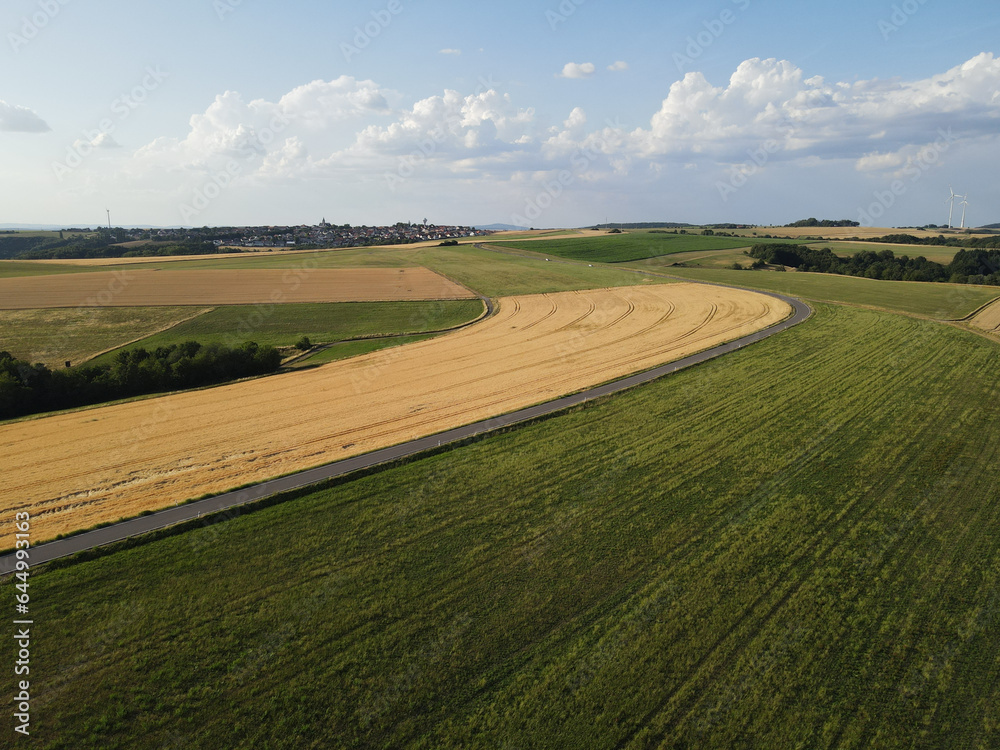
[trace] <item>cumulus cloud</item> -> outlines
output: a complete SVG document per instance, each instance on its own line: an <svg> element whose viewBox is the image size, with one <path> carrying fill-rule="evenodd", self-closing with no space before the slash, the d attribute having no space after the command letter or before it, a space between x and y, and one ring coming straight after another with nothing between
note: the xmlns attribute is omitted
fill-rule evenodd
<svg viewBox="0 0 1000 750"><path fill-rule="evenodd" d="M252 159L255 155L263 157L274 148L282 148L286 139L294 134L322 134L335 125L391 113L385 94L373 81L359 81L346 75L331 81L318 80L295 88L273 103L262 99L245 102L240 92L228 91L218 96L205 112L190 117L190 130L184 138L159 138L136 151L136 159L148 165L158 165L167 170L206 170L220 158Z"/></svg>
<svg viewBox="0 0 1000 750"><path fill-rule="evenodd" d="M534 110L515 107L509 95L491 89L485 92L464 96L455 90L446 90L443 95L430 97L416 102L410 110L400 112L392 123L385 125L371 125L360 132L351 146L323 161L323 167L357 164L418 157L423 165L448 164L458 172L470 168L470 160L498 158L502 155L521 151L534 142Z"/></svg>
<svg viewBox="0 0 1000 750"><path fill-rule="evenodd" d="M51 129L49 125L31 109L22 106L10 104L0 99L0 132L13 132L36 133L49 132Z"/></svg>
<svg viewBox="0 0 1000 750"><path fill-rule="evenodd" d="M452 90L408 104L391 106L399 97L373 82L346 77L301 85L276 101L246 100L237 92L226 92L190 120L190 129L183 137L158 139L140 149L117 174L144 176L150 185L167 173L178 175L177 182L197 183L231 159L239 161L241 181L250 183L350 177L378 185L384 177L405 176L409 185L427 189L423 182L444 178L518 189L542 175L571 170L575 186L642 185L692 174L711 187L719 176L748 161L748 154L766 150L768 170L783 163L796 166L834 164L839 173L859 178L897 173L919 162L944 131L952 133L950 142L988 144L986 154L1000 145L1000 61L985 53L942 74L918 81L884 80L829 82L786 61L754 58L739 65L728 80L717 85L695 71L670 84L658 109L639 127L626 128L614 122L591 122L582 106L571 109L562 121L548 127L537 120L534 110L493 86L473 94ZM561 75L572 79L596 73L595 65L569 63Z"/></svg>
<svg viewBox="0 0 1000 750"><path fill-rule="evenodd" d="M803 71L788 61L752 59L741 64L725 86L713 86L702 73L694 72L674 83L648 126L630 133L629 144L637 156L652 158L696 155L712 156L720 161L745 156L746 150L772 140L781 153L790 158L809 156L824 159L858 159L862 169L899 166L908 155L887 156L937 140L940 130L954 129L967 138L997 133L1000 125L1000 62L990 54L983 54L943 74L914 82L877 80L830 84L820 77L806 78Z"/></svg>
<svg viewBox="0 0 1000 750"><path fill-rule="evenodd" d="M578 63L570 62L565 65L561 73L556 76L569 79L582 79L591 77L596 72L596 66L592 63Z"/></svg>
<svg viewBox="0 0 1000 750"><path fill-rule="evenodd" d="M628 70L629 67L627 62L621 61L616 61L616 62L608 66L607 70L614 72L619 72L623 71Z"/></svg>
<svg viewBox="0 0 1000 750"><path fill-rule="evenodd" d="M448 55L453 55L457 56L462 54L462 51L459 49L450 48L440 49L439 54Z"/></svg>

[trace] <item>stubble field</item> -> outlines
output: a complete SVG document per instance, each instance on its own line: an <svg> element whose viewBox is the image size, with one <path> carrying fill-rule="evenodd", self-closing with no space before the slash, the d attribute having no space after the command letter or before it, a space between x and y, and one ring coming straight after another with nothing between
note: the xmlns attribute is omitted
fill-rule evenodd
<svg viewBox="0 0 1000 750"><path fill-rule="evenodd" d="M1000 299L986 307L970 319L969 323L976 328L992 333L1000 333Z"/></svg>
<svg viewBox="0 0 1000 750"><path fill-rule="evenodd" d="M22 509L31 511L37 541L97 524L368 451L501 414L670 361L777 323L791 313L789 306L773 298L739 290L686 283L504 298L495 316L475 326L431 341L376 353L308 371L0 426L0 450L5 456L6 503L0 511L0 524Z"/></svg>
<svg viewBox="0 0 1000 750"><path fill-rule="evenodd" d="M133 270L6 278L0 278L0 309L33 309L88 306L117 307L146 307L188 305L211 306L268 303L302 303L468 299L476 296L468 290L425 268L372 268L328 270L303 268L299 270Z"/></svg>

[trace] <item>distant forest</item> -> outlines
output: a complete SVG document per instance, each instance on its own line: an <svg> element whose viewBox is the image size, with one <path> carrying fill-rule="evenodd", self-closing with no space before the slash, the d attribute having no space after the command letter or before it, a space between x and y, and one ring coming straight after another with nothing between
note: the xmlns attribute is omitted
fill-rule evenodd
<svg viewBox="0 0 1000 750"><path fill-rule="evenodd" d="M818 220L814 218L809 218L785 225L785 227L792 228L804 228L819 227L823 228L846 227L855 227L860 226L860 222L849 220Z"/></svg>
<svg viewBox="0 0 1000 750"><path fill-rule="evenodd" d="M31 414L94 404L141 395L198 387L273 372L279 368L282 355L273 347L247 342L234 349L215 344L203 346L194 340L146 351L143 347L120 351L112 364L52 370L42 364L34 364L14 358L9 352L0 351L0 420Z"/></svg>
<svg viewBox="0 0 1000 750"><path fill-rule="evenodd" d="M874 251L862 251L852 256L840 257L827 248L815 250L802 246L768 243L754 245L748 254L756 259L755 268L770 264L792 267L800 271L847 275L874 279L987 285L1000 286L1000 249L960 249L952 261L947 266L922 257L896 256L892 250Z"/></svg>
<svg viewBox="0 0 1000 750"><path fill-rule="evenodd" d="M39 235L0 235L0 259L34 260L49 259L139 257L216 254L221 251L213 243L193 240L170 243L149 243L141 245L125 246L115 244L116 240L106 229L93 234L60 233L62 237Z"/></svg>

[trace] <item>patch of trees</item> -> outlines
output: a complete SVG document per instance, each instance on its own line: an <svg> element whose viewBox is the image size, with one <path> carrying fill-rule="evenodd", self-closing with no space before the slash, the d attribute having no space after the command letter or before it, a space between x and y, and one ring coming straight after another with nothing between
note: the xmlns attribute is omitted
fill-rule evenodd
<svg viewBox="0 0 1000 750"><path fill-rule="evenodd" d="M149 350L141 348L123 350L117 354L112 364L58 370L16 359L8 352L0 350L0 419L94 404L141 395L198 387L273 372L280 366L281 355L275 348L250 342L231 348L216 344L204 345L190 341Z"/></svg>
<svg viewBox="0 0 1000 750"><path fill-rule="evenodd" d="M815 250L807 247L767 243L754 245L749 255L765 263L792 267L802 271L846 275L884 280L965 283L1000 286L1000 250L962 249L947 266L922 257L896 256L892 250L875 251L862 251L852 256L840 257L827 248Z"/></svg>
<svg viewBox="0 0 1000 750"><path fill-rule="evenodd" d="M849 220L824 220L820 221L815 218L807 218L809 219L800 220L784 226L791 228L799 228L820 227L824 228L843 227L855 227L860 226L860 222Z"/></svg>
<svg viewBox="0 0 1000 750"><path fill-rule="evenodd" d="M192 240L173 243L150 243L133 246L124 246L116 244L109 244L98 239L83 242L32 249L17 256L21 260L55 259L104 258L155 257L178 255L207 255L225 252L211 242Z"/></svg>
<svg viewBox="0 0 1000 750"><path fill-rule="evenodd" d="M666 222L643 222L621 223L616 222L594 225L591 229L610 229L616 227L622 229L634 230L657 229L665 228L670 229L686 228L692 226L686 223Z"/></svg>

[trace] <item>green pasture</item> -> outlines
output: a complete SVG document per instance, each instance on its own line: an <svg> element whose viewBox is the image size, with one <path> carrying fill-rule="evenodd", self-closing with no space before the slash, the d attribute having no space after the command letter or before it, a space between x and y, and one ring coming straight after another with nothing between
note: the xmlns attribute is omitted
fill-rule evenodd
<svg viewBox="0 0 1000 750"><path fill-rule="evenodd" d="M602 263L615 263L630 262L682 253L727 250L751 247L746 238L734 238L683 234L641 232L596 237L515 243L501 242L490 243L501 247L505 247L587 262Z"/></svg>
<svg viewBox="0 0 1000 750"><path fill-rule="evenodd" d="M474 300L261 305L220 307L137 342L133 346L149 349L195 340L204 345L215 343L235 347L247 340L277 347L292 346L304 336L314 345L341 341L345 339L437 331L465 324L481 316L485 309L481 300ZM94 362L109 361L117 352L110 352Z"/></svg>

